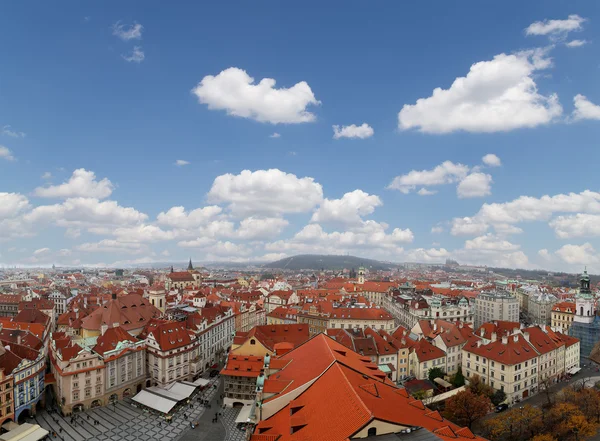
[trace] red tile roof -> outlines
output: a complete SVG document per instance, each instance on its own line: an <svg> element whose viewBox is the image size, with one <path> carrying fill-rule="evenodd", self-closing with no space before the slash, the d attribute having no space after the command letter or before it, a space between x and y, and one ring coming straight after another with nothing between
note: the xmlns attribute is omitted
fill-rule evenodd
<svg viewBox="0 0 600 441"><path fill-rule="evenodd" d="M233 352L231 352L228 357L227 364L221 371L221 375L228 376L253 377L256 378L263 371L264 363L264 358L260 356L252 356L238 355Z"/></svg>
<svg viewBox="0 0 600 441"><path fill-rule="evenodd" d="M445 352L439 348L438 348L425 339L420 339L412 346L411 351L415 353L420 363L428 361L435 359L442 358L446 356Z"/></svg>

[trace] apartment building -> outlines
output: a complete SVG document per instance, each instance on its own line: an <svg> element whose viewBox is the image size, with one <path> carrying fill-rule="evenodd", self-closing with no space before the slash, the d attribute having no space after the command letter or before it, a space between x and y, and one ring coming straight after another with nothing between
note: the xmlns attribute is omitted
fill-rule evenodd
<svg viewBox="0 0 600 441"><path fill-rule="evenodd" d="M518 300L506 291L495 291L493 292L483 292L475 298L474 323L475 328L479 328L484 323L498 320L519 322L519 304Z"/></svg>
<svg viewBox="0 0 600 441"><path fill-rule="evenodd" d="M553 306L559 301L557 297L549 293L537 290L530 293L528 299L528 315L532 323L550 325L551 323Z"/></svg>
<svg viewBox="0 0 600 441"><path fill-rule="evenodd" d="M559 329L563 333L568 333L574 318L575 314L576 302L559 302L552 305L551 318L551 325L553 329Z"/></svg>
<svg viewBox="0 0 600 441"><path fill-rule="evenodd" d="M435 346L426 339L423 338L414 343L410 349L409 362L409 375L415 376L418 379L428 379L429 370L434 367L439 367L445 372L447 371L446 360L446 353L441 349Z"/></svg>

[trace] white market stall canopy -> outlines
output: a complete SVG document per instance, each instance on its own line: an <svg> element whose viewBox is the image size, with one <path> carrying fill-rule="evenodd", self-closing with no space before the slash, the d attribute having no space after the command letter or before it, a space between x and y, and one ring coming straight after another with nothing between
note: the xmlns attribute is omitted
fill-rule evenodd
<svg viewBox="0 0 600 441"><path fill-rule="evenodd" d="M143 390L136 394L132 400L147 407L158 411L167 414L177 405L178 401L167 398L153 393L147 390Z"/></svg>
<svg viewBox="0 0 600 441"><path fill-rule="evenodd" d="M25 423L4 434L0 435L0 440L5 441L38 441L44 438L49 432L38 425L34 424Z"/></svg>

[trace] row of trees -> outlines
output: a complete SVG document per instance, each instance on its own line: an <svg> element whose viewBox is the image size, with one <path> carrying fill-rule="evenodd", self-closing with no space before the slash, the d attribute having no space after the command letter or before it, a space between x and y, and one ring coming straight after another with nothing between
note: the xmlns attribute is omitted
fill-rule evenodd
<svg viewBox="0 0 600 441"><path fill-rule="evenodd" d="M600 423L600 394L596 389L583 387L579 388L567 387L557 396L555 401L545 410L526 404L520 407L514 407L485 421L483 425L486 437L493 441L525 440L540 441L579 441L584 440L596 434Z"/></svg>

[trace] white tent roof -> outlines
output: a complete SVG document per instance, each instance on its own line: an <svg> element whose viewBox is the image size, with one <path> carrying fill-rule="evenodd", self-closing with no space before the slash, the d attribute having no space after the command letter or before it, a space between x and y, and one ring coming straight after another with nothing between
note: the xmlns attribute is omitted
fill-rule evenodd
<svg viewBox="0 0 600 441"><path fill-rule="evenodd" d="M176 382L168 387L168 391L181 397L180 399L187 399L195 390L197 386L192 386L184 384L179 382Z"/></svg>
<svg viewBox="0 0 600 441"><path fill-rule="evenodd" d="M166 414L169 413L179 400L175 400L171 399L152 393L148 390L143 390L133 397L133 400L143 405Z"/></svg>
<svg viewBox="0 0 600 441"><path fill-rule="evenodd" d="M49 432L38 425L34 424L24 423L16 428L0 436L0 440L5 441L36 441L40 440L46 436Z"/></svg>
<svg viewBox="0 0 600 441"><path fill-rule="evenodd" d="M202 378L198 378L197 380L192 383L196 386L205 386L209 384L210 382L209 380Z"/></svg>
<svg viewBox="0 0 600 441"><path fill-rule="evenodd" d="M247 422L250 415L251 410L252 406L246 406L242 407L237 417L235 422L238 423L245 423Z"/></svg>

